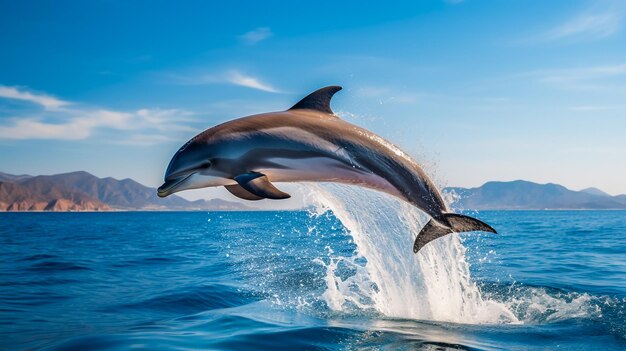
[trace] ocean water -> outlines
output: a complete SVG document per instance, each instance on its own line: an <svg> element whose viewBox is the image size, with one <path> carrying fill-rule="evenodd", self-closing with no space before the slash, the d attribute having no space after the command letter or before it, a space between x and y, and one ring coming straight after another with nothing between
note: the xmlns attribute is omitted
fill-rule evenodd
<svg viewBox="0 0 626 351"><path fill-rule="evenodd" d="M467 212L493 225L501 234L455 234L431 243L417 255L412 254L412 241L426 219L418 210L380 194L351 187L308 186L310 211L259 212L0 213L0 349L91 350L159 349L188 350L206 349L221 350L514 350L537 349L585 350L626 350L626 211L499 211Z"/></svg>

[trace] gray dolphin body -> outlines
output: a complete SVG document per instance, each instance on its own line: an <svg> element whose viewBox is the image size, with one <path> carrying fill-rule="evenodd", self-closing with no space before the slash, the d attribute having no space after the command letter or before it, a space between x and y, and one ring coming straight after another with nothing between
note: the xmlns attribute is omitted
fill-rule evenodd
<svg viewBox="0 0 626 351"><path fill-rule="evenodd" d="M496 232L492 227L474 218L449 212L438 190L418 164L396 146L371 132L342 120L333 113L330 107L330 99L342 87L330 86L315 91L286 111L255 115L230 121L206 130L183 145L170 162L165 175L165 182L158 190L158 196L164 197L176 192L188 189L223 186L235 196L247 200L274 199L285 199L291 196L277 189L271 182L333 182L358 185L391 194L417 207L432 217L416 238L413 249L416 253L430 241L453 232L479 231Z"/></svg>

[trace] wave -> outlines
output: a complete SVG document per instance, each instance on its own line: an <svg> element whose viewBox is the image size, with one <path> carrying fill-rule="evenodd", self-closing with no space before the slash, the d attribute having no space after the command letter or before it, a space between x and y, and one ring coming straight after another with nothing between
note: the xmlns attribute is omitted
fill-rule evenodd
<svg viewBox="0 0 626 351"><path fill-rule="evenodd" d="M355 307L359 309L372 309L387 317L442 321L460 323L519 323L517 317L502 303L483 298L477 286L470 278L469 266L465 259L465 248L455 233L431 243L416 255L412 253L413 240L427 219L418 209L399 201L372 191L330 184L319 185L308 185L311 189L309 197L315 204L314 216L330 210L348 230L358 249L351 257L337 256L318 261L326 267L327 289L322 296L330 309L336 311L348 311ZM346 278L337 274L338 265L353 267L355 274Z"/></svg>
<svg viewBox="0 0 626 351"><path fill-rule="evenodd" d="M326 257L318 257L315 262L324 267L326 288L320 297L330 311L351 314L375 312L383 317L469 324L535 324L554 323L576 319L602 321L609 314L617 324L609 326L616 334L626 338L622 321L626 309L624 301L616 298L592 296L586 293L567 292L549 288L523 286L509 283L498 285L478 284L472 279L465 254L466 249L456 233L431 243L416 255L412 251L413 240L427 219L419 210L400 201L369 190L332 184L307 185L309 190L307 200L316 204L310 213L314 218L330 211L345 226L357 247L356 251L348 255L331 253Z"/></svg>
<svg viewBox="0 0 626 351"><path fill-rule="evenodd" d="M83 265L73 263L69 262L61 261L46 260L31 265L28 270L39 273L49 273L69 271L90 271L91 269Z"/></svg>
<svg viewBox="0 0 626 351"><path fill-rule="evenodd" d="M212 310L232 307L244 305L252 302L258 299L251 293L243 289L221 284L211 284L213 285L195 286L187 288L177 288L171 291L159 292L156 296L150 297L140 301L124 304L113 308L113 310L126 310L130 309L141 310L149 310L182 314L197 313Z"/></svg>
<svg viewBox="0 0 626 351"><path fill-rule="evenodd" d="M541 325L577 321L602 326L612 334L626 340L626 326L623 322L626 317L626 298L602 295L594 295L584 292L567 291L562 289L550 287L531 286L513 283L482 283L481 290L485 298L502 303L525 325Z"/></svg>

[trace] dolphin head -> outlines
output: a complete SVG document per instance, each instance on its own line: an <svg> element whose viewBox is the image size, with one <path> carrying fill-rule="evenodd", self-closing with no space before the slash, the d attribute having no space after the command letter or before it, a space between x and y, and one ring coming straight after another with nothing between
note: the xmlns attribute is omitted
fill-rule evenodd
<svg viewBox="0 0 626 351"><path fill-rule="evenodd" d="M158 197L164 197L183 190L223 185L229 182L219 170L217 170L213 163L216 152L214 143L210 143L197 137L188 142L180 148L170 161L164 177L165 182L158 189Z"/></svg>

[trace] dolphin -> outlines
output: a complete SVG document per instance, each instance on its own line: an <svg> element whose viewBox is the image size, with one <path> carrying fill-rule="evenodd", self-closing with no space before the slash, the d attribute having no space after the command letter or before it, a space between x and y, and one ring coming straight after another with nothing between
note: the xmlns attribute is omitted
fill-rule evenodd
<svg viewBox="0 0 626 351"><path fill-rule="evenodd" d="M374 133L343 120L333 113L330 106L331 97L342 88L338 86L328 86L311 93L288 110L254 115L233 120L208 129L191 139L178 150L171 160L165 173L164 184L158 188L158 196L163 197L187 189L224 186L234 196L247 200L274 199L285 199L291 196L275 187L274 182L333 182L356 185L384 192L409 203L432 217L416 237L413 248L415 254L429 242L453 232L481 231L497 233L491 226L475 218L450 212L437 188L418 164L409 156L397 147Z"/></svg>

